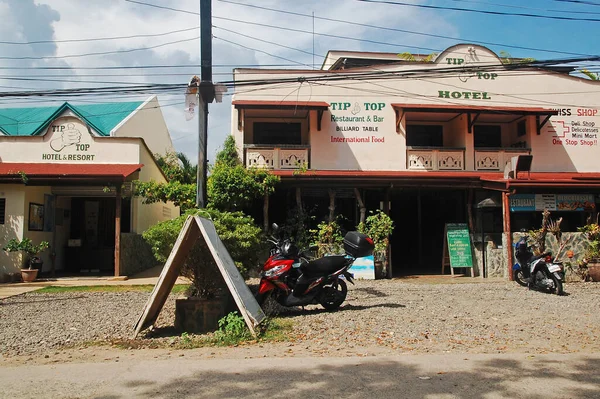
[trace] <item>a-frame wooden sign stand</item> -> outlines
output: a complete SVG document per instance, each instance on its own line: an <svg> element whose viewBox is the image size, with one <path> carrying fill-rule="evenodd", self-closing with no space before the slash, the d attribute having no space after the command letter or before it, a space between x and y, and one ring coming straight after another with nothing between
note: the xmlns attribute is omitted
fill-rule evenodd
<svg viewBox="0 0 600 399"><path fill-rule="evenodd" d="M260 306L255 299L238 270L233 260L216 232L213 222L207 219L196 216L189 216L186 221L164 266L158 281L152 292L151 296L146 304L143 312L136 324L134 338L144 329L149 327L155 323L161 310L179 275L181 267L188 256L196 240L203 238L238 308L251 332L255 335L255 329L266 317Z"/></svg>

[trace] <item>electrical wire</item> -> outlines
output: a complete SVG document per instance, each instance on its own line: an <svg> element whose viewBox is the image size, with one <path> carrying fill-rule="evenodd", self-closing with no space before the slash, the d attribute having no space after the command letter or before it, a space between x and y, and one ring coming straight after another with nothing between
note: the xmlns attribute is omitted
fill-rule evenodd
<svg viewBox="0 0 600 399"><path fill-rule="evenodd" d="M356 1L375 4L375 3L407 7L431 9L439 10L464 12L475 13L490 15L508 16L515 17L523 17L556 20L573 21L596 22L600 22L600 19L586 18L580 18L561 16L554 16L526 13L511 13L496 11L471 9L456 7L438 6L423 4L416 4L401 2L396 2L388 0L356 0Z"/></svg>
<svg viewBox="0 0 600 399"><path fill-rule="evenodd" d="M200 27L196 25L196 27L172 31L154 34L142 34L126 36L103 37L99 38L75 39L53 40L44 40L21 42L0 41L0 44L9 45L33 45L38 44L61 43L86 42L103 41L120 40L124 39L143 38L164 36L179 33L191 31L198 31Z"/></svg>
<svg viewBox="0 0 600 399"><path fill-rule="evenodd" d="M221 30L241 36L265 43L275 45L284 48L300 52L309 55L319 57L325 59L326 57L293 47L270 41L269 41L252 36L243 34L239 32L228 29L213 25L213 29L214 28Z"/></svg>
<svg viewBox="0 0 600 399"><path fill-rule="evenodd" d="M579 56L585 56L590 54L576 53L522 46L477 40L441 35L419 32L403 29L379 26L370 24L366 24L354 21L336 19L316 16L295 12L277 9L250 4L241 3L229 0L219 0L220 2L269 11L291 15L300 16L308 18L313 18L330 22L334 22L369 28L416 35L435 38L488 45L512 48L531 51L550 53Z"/></svg>
<svg viewBox="0 0 600 399"><path fill-rule="evenodd" d="M146 47L129 49L100 52L96 52L83 54L78 54L58 56L25 57L12 57L0 56L0 59L5 60L32 60L55 59L78 58L82 57L103 55L116 54L129 53L139 51L145 51L162 47L175 44L197 40L199 40L200 36L197 36L193 38L179 40Z"/></svg>
<svg viewBox="0 0 600 399"><path fill-rule="evenodd" d="M296 64L308 67L311 67L307 64L296 61L283 57L272 54L265 51L254 48L249 47L232 41L219 37L213 35L213 39L217 39L226 42L240 47L246 49L261 53L275 58L282 59L287 61L296 63Z"/></svg>

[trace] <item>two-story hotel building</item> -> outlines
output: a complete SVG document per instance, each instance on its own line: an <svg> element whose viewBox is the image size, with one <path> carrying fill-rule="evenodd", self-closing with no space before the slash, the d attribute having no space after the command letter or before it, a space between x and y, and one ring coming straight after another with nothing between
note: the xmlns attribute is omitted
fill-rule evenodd
<svg viewBox="0 0 600 399"><path fill-rule="evenodd" d="M568 74L574 69L558 66L525 65L515 60L504 60L483 46L462 44L448 48L430 62L401 60L396 54L330 51L321 70L235 69L234 76L237 86L232 105L232 131L246 166L270 167L283 180L270 203L270 218L276 221L285 218L286 211L301 199L308 206L326 209L332 206L353 223L358 223L361 204L368 209L382 209L390 214L396 225L391 241L390 275L440 273L443 258L444 228L446 223L466 223L472 235L474 249L489 248L487 270L482 271L477 259L478 274L509 277L512 232L540 227L542 209L550 209L554 218L563 217L563 231L576 231L595 210L600 195L599 128L600 82ZM248 90L245 84L249 82L261 85ZM520 170L515 174L514 163L518 158Z"/></svg>

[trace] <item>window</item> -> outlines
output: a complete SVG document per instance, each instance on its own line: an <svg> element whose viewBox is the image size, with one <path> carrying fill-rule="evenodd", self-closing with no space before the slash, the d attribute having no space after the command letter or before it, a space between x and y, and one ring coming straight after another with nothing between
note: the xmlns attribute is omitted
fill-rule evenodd
<svg viewBox="0 0 600 399"><path fill-rule="evenodd" d="M264 122L254 122L253 126L254 138L254 144L277 145L286 144L291 145L302 144L301 131L301 123L286 123Z"/></svg>
<svg viewBox="0 0 600 399"><path fill-rule="evenodd" d="M424 146L443 147L443 125L407 125L407 135L406 142L407 146Z"/></svg>
<svg viewBox="0 0 600 399"><path fill-rule="evenodd" d="M526 121L524 120L517 122L517 136L520 137L526 135Z"/></svg>
<svg viewBox="0 0 600 399"><path fill-rule="evenodd" d="M474 125L474 144L475 148L502 148L501 139L501 125Z"/></svg>
<svg viewBox="0 0 600 399"><path fill-rule="evenodd" d="M5 217L6 203L6 199L4 198L0 198L0 224L5 224Z"/></svg>

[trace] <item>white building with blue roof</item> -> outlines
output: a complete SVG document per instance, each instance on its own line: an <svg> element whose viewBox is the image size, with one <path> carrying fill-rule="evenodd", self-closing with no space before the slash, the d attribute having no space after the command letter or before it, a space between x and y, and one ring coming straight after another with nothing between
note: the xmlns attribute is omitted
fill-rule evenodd
<svg viewBox="0 0 600 399"><path fill-rule="evenodd" d="M39 255L44 260L41 273L77 275L83 273L125 276L155 265L149 249L141 237L141 233L158 222L179 216L179 208L170 203L143 204L140 198L132 197L132 186L136 180L167 182L152 154L164 154L175 151L156 95L144 101L91 104L73 104L66 102L59 106L0 109L0 247L11 239L29 238L36 244L42 241L50 242L50 249ZM17 273L26 261L23 254L0 251L0 276L4 280Z"/></svg>

